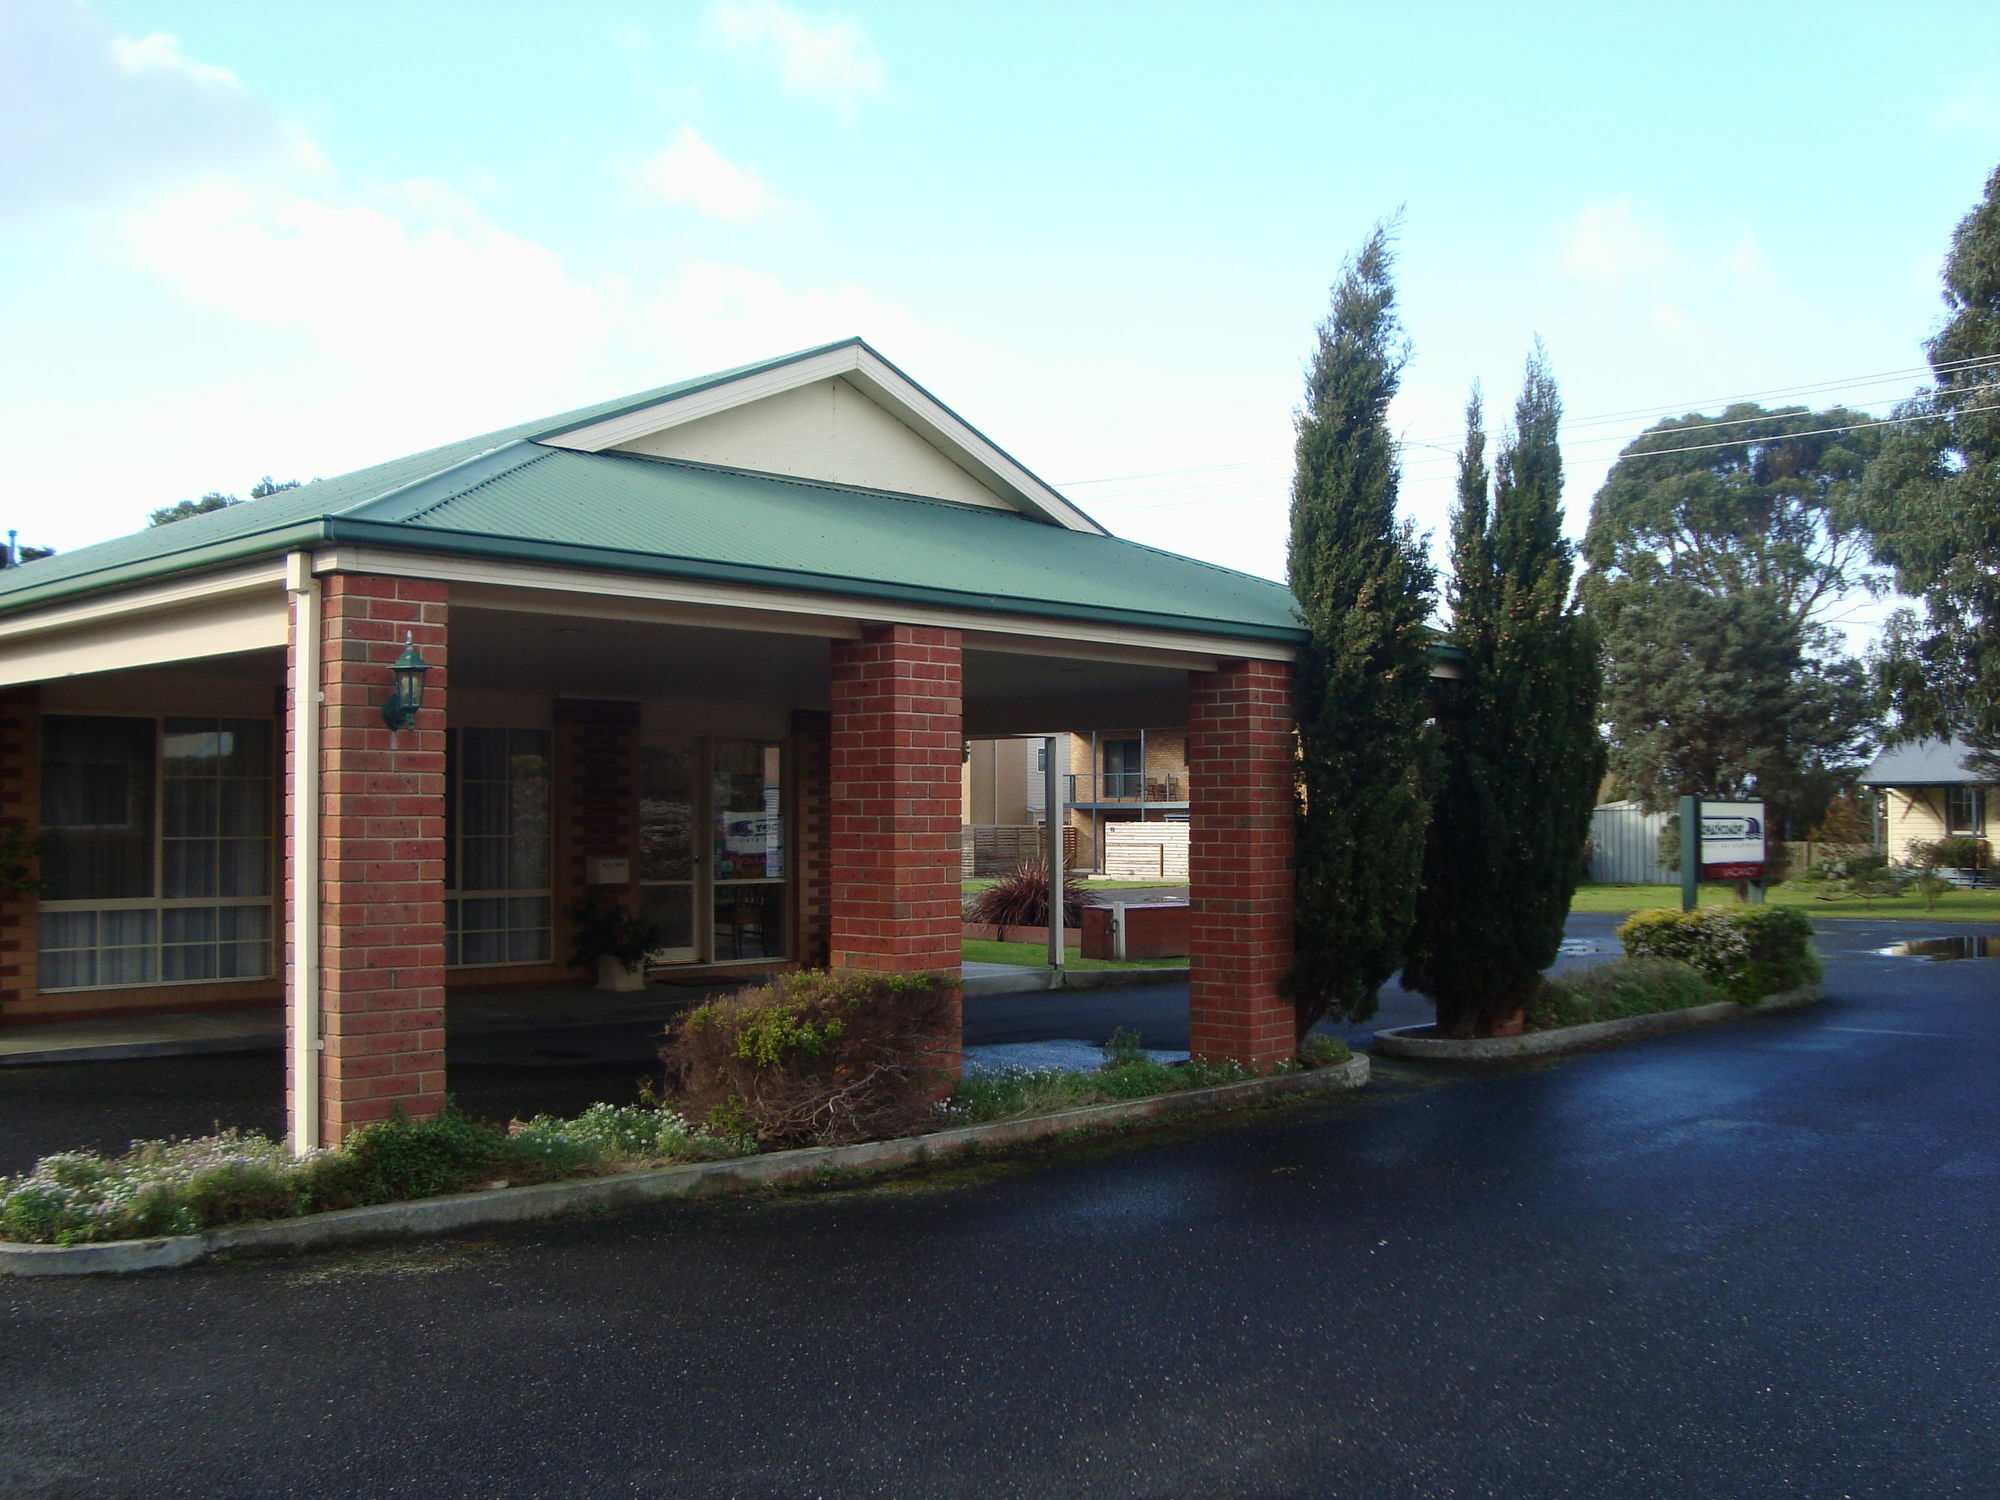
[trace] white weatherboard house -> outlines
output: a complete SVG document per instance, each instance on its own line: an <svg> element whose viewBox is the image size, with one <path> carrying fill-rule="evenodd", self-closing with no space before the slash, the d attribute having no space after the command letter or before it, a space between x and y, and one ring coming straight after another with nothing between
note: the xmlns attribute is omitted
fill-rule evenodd
<svg viewBox="0 0 2000 1500"><path fill-rule="evenodd" d="M1932 841L1948 836L1988 837L1988 816L1993 810L1995 787L1969 764L1970 748L1956 741L1923 740L1883 750L1860 777L1860 784L1876 791L1880 797L1883 847L1893 860L1907 859L1911 843Z"/></svg>
<svg viewBox="0 0 2000 1500"><path fill-rule="evenodd" d="M0 573L0 817L40 836L45 891L0 893L0 1026L189 1009L283 1006L293 1141L335 1141L360 1122L441 1102L451 995L588 982L570 962L573 907L592 899L659 922L658 965L719 977L805 963L869 970L955 969L960 959L959 777L967 737L1157 725L1187 730L1192 900L1192 1035L1196 1052L1267 1064L1291 1052L1291 1009L1275 993L1291 944L1290 665L1302 636L1283 586L1116 539L861 340L847 340L497 432Z"/></svg>

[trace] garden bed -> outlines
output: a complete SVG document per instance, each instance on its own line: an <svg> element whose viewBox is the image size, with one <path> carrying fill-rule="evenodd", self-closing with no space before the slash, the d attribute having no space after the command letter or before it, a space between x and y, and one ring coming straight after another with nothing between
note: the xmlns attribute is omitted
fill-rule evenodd
<svg viewBox="0 0 2000 1500"><path fill-rule="evenodd" d="M811 1147L523 1186L510 1186L221 1227L183 1235L65 1245L0 1242L0 1275L38 1276L107 1274L177 1267L225 1252L297 1251L357 1241L434 1234L468 1227L543 1219L575 1212L623 1208L674 1199L822 1179L832 1174L876 1172L944 1160L967 1152L1007 1148L1184 1113L1231 1108L1289 1094L1357 1089L1369 1080L1369 1060L1357 1056L1320 1068L1210 1087L1165 1093L1025 1118L996 1120L897 1139L831 1147Z"/></svg>
<svg viewBox="0 0 2000 1500"><path fill-rule="evenodd" d="M1802 1007L1824 998L1817 985L1771 994L1750 1005L1726 1001L1497 1037L1466 1039L1436 1037L1430 1025L1396 1028L1375 1033L1371 1045L1378 1054L1416 1060L1456 1062L1500 1061L1537 1056L1549 1056L1741 1019L1747 1016Z"/></svg>

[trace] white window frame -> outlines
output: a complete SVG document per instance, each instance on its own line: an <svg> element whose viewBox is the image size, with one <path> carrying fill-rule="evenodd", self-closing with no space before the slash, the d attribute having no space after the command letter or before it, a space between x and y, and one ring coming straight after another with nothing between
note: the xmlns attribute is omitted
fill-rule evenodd
<svg viewBox="0 0 2000 1500"><path fill-rule="evenodd" d="M101 943L90 949L49 949L37 936L37 992L55 994L264 982L277 976L278 907L282 881L279 860L278 762L282 755L281 727L274 717L251 714L132 714L55 711L47 717L112 718L148 721L153 725L151 847L153 896L99 899L39 899L37 912L54 915L83 912L148 911L156 914L150 946L154 956L154 977L144 979L71 985L50 985L42 981L41 957L48 952L103 952ZM169 718L262 722L270 727L268 771L262 779L268 788L267 895L249 897L169 897L159 894L165 885L165 799L166 783L165 724ZM165 949L192 945L165 942L166 914L169 910L240 908L259 907L267 911L264 970L259 974L178 978L164 978Z"/></svg>

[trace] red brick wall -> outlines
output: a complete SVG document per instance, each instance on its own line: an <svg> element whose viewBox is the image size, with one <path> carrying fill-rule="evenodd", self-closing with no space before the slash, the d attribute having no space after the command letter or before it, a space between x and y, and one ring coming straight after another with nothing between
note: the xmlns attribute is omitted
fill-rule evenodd
<svg viewBox="0 0 2000 1500"><path fill-rule="evenodd" d="M1230 1058L1263 1069L1292 1056L1296 1047L1295 1009L1277 990L1292 957L1294 907L1292 758L1294 725L1288 664L1242 660L1213 673L1190 673L1188 756L1190 780L1190 1048L1196 1058Z"/></svg>
<svg viewBox="0 0 2000 1500"><path fill-rule="evenodd" d="M895 973L928 970L956 972L960 964L961 901L959 879L962 671L958 631L902 626L870 627L859 641L833 642L830 795L831 966Z"/></svg>
<svg viewBox="0 0 2000 1500"><path fill-rule="evenodd" d="M831 719L826 712L799 710L792 714L793 816L792 840L796 899L792 955L804 967L824 967L828 964L831 929L829 850Z"/></svg>
<svg viewBox="0 0 2000 1500"><path fill-rule="evenodd" d="M0 824L23 824L31 834L39 827L40 799L40 719L38 687L30 686L0 691ZM0 895L0 1023L35 995L37 958L37 898L32 894Z"/></svg>
<svg viewBox="0 0 2000 1500"><path fill-rule="evenodd" d="M444 1101L443 888L444 736L447 689L447 587L439 583L336 573L323 580L321 842L321 1140L334 1144L359 1125L387 1117L395 1107L417 1116L433 1113ZM423 708L413 726L392 735L380 712L407 631L430 665Z"/></svg>
<svg viewBox="0 0 2000 1500"><path fill-rule="evenodd" d="M567 913L568 906L585 895L597 895L620 902L629 911L637 911L639 864L638 834L641 763L640 705L633 701L558 699L554 705L552 795L555 826L555 953L558 963L568 955L574 926ZM593 857L626 858L631 879L623 885L586 886L586 862Z"/></svg>

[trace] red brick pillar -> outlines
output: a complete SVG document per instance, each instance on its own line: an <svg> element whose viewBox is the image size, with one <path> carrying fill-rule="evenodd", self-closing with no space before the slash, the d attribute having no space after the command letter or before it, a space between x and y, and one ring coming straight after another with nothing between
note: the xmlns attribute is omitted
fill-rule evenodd
<svg viewBox="0 0 2000 1500"><path fill-rule="evenodd" d="M357 1126L388 1117L395 1107L412 1116L432 1115L444 1102L444 843L448 606L444 583L335 573L323 579L321 685L320 867L321 1141L335 1145ZM407 632L430 666L423 707L413 726L392 734L380 712Z"/></svg>
<svg viewBox="0 0 2000 1500"><path fill-rule="evenodd" d="M792 955L802 966L818 968L828 964L831 927L830 877L828 844L830 807L830 714L821 711L797 710L791 715L794 817L791 833L797 894Z"/></svg>
<svg viewBox="0 0 2000 1500"><path fill-rule="evenodd" d="M885 625L868 629L860 641L836 641L833 646L830 781L831 966L887 972L940 971L957 974L961 964L960 860L962 741L962 681L960 635L954 630Z"/></svg>
<svg viewBox="0 0 2000 1500"><path fill-rule="evenodd" d="M1294 724L1289 665L1265 661L1237 661L1214 673L1191 673L1187 761L1190 781L1190 1050L1196 1058L1235 1060L1263 1070L1295 1054L1295 1007L1277 991L1292 956L1295 899L1293 773Z"/></svg>
<svg viewBox="0 0 2000 1500"><path fill-rule="evenodd" d="M566 909L572 902L587 896L616 902L632 913L638 913L640 867L638 842L641 759L640 705L635 701L558 699L553 708L553 800L556 812L558 890L556 920L557 959L567 957L575 926ZM586 883L587 861L595 856L629 860L627 883L592 886Z"/></svg>
<svg viewBox="0 0 2000 1500"><path fill-rule="evenodd" d="M38 687L28 686L0 691L0 827L18 825L32 838L40 826L40 720ZM0 894L0 1024L7 1022L13 1003L32 998L36 992L38 945L38 900L34 894Z"/></svg>

